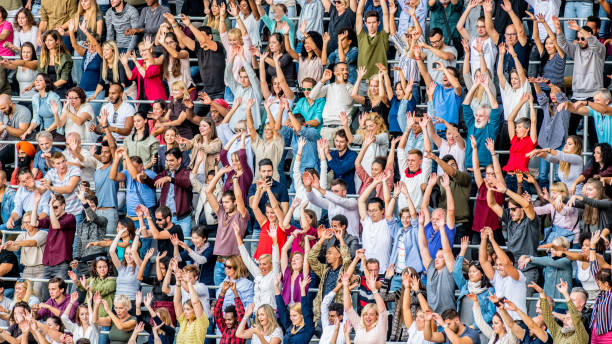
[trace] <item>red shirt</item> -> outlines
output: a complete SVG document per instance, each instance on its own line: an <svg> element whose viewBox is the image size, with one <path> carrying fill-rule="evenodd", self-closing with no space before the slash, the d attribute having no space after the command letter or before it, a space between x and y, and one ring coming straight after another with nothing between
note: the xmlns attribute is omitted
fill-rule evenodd
<svg viewBox="0 0 612 344"><path fill-rule="evenodd" d="M503 170L507 172L513 172L519 170L524 172L528 171L529 158L524 155L530 152L536 148L537 142L534 143L529 135L522 138L519 138L515 135L511 142L511 146L509 152L509 158L507 163Z"/></svg>
<svg viewBox="0 0 612 344"><path fill-rule="evenodd" d="M259 260L260 256L266 254L272 254L272 240L269 234L270 221L266 221L261 228L258 245L255 252L254 257L255 260ZM281 230L279 225L277 229L277 241L279 249L283 247L287 239L287 234L285 231ZM294 230L291 226L287 231L289 233Z"/></svg>
<svg viewBox="0 0 612 344"><path fill-rule="evenodd" d="M478 190L478 193L474 208L474 214L478 214L478 216L474 216L473 221L473 230L476 232L480 232L485 227L489 227L493 230L499 229L501 225L500 219L494 211L488 206L487 199L487 193L488 189L485 182L483 182ZM502 205L505 198L503 193L495 192L494 190L493 194L497 204Z"/></svg>

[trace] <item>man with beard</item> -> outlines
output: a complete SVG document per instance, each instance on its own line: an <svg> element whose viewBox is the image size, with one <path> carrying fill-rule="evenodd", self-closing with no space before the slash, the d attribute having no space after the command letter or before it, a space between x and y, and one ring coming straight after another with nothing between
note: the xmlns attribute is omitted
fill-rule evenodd
<svg viewBox="0 0 612 344"><path fill-rule="evenodd" d="M10 185L19 185L18 176L18 171L23 168L30 170L32 169L32 161L35 156L36 152L36 148L30 143L26 141L21 141L16 144L15 148L17 152L17 162L16 166L11 175L10 181ZM5 160L0 160L5 167ZM41 175L35 177L43 177Z"/></svg>
<svg viewBox="0 0 612 344"><path fill-rule="evenodd" d="M502 122L496 98L492 93L487 82L482 84L491 102L491 107L485 105L478 108L475 115L470 105L475 92L481 83L478 80L472 87L467 94L463 102L463 114L467 129L467 137L473 137L476 141L478 160L481 166L487 166L493 162L491 156L486 147L486 143L487 139L495 140L498 131ZM466 149L465 164L466 169L472 169L472 156L473 150L471 145L467 145Z"/></svg>
<svg viewBox="0 0 612 344"><path fill-rule="evenodd" d="M26 132L32 119L32 115L29 109L24 106L13 103L10 96L5 94L0 94L0 140L18 141L22 135ZM14 161L14 151L13 147L7 144L0 144L0 160L5 165Z"/></svg>
<svg viewBox="0 0 612 344"><path fill-rule="evenodd" d="M103 106L100 113L105 125L100 123L98 126L94 127L94 131L99 134L103 134L103 131L107 126L116 140L123 141L125 137L131 133L133 126L133 117L135 110L133 106L127 103L123 102L123 93L124 89L122 85L118 83L111 83L108 92L108 100L110 101Z"/></svg>
<svg viewBox="0 0 612 344"><path fill-rule="evenodd" d="M125 34L127 30L134 27L138 27L139 15L138 10L123 0L110 0L111 8L106 11L105 18L107 33L106 39L109 41L115 41L120 52L133 51L136 46L137 36L135 35L130 36Z"/></svg>
<svg viewBox="0 0 612 344"><path fill-rule="evenodd" d="M136 212L143 215L147 222L148 230L141 224L140 226L145 232L142 237L151 237L157 241L158 249L158 254L163 254L164 251L168 257L174 257L174 247L171 241L172 237L176 236L180 241L184 241L184 236L180 225L175 225L172 221L172 214L170 210L167 206L161 206L157 208L154 214L154 219L152 218L148 208L143 205L140 205L136 208ZM180 252L182 252L184 248L179 248Z"/></svg>
<svg viewBox="0 0 612 344"><path fill-rule="evenodd" d="M53 137L51 133L46 131L42 131L36 134L36 140L40 149L35 155L32 167L32 174L37 178L40 172L41 176L46 174L49 169L51 168L51 164L50 160L51 154L57 151L61 152L61 150L52 145L53 143Z"/></svg>
<svg viewBox="0 0 612 344"><path fill-rule="evenodd" d="M29 169L24 168L18 171L18 178L20 185L14 197L14 208L9 218L5 224L7 229L19 229L20 220L25 212L32 212L34 203L32 198L41 186L40 184L36 182L32 173ZM44 218L48 216L49 212L49 202L50 192L44 192L41 197L41 200L37 210L38 214L38 218Z"/></svg>
<svg viewBox="0 0 612 344"><path fill-rule="evenodd" d="M100 154L95 156L98 160L93 180L94 182L96 195L98 200L96 213L101 216L107 218L106 234L115 234L118 221L118 201L117 197L119 185L117 181L111 178L111 174L114 151L114 142L102 141ZM106 137L112 137L110 134ZM108 128L105 130L108 132Z"/></svg>
<svg viewBox="0 0 612 344"><path fill-rule="evenodd" d="M339 114L343 112L348 114L351 113L354 101L351 95L353 85L348 82L348 67L346 63L340 62L334 66L334 70L335 82L325 85L327 81L331 80L332 76L332 71L328 69L324 71L323 76L310 92L310 99L316 99L326 97L326 102L323 109L322 118L323 122L320 132L321 137L325 138L333 148L334 142L334 137L337 131L342 128L342 122Z"/></svg>

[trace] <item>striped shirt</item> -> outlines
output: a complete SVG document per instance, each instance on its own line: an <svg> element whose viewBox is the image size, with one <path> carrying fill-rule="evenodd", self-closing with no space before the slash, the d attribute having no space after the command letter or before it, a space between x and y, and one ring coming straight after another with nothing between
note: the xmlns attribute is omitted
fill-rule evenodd
<svg viewBox="0 0 612 344"><path fill-rule="evenodd" d="M53 168L48 171L44 178L50 182L52 186L67 186L70 182L71 177L79 177L79 182L81 177L81 172L80 168L73 166L68 166L67 171L63 179L60 178L58 174L57 169ZM65 197L65 211L74 215L78 215L83 211L83 207L76 195L76 186L71 193L62 195Z"/></svg>
<svg viewBox="0 0 612 344"><path fill-rule="evenodd" d="M596 331L598 336L603 335L611 331L612 331L612 289L606 292L600 292L596 299L592 315L590 326L592 328L596 323ZM590 261L591 274L595 277L599 270L599 266L597 260Z"/></svg>

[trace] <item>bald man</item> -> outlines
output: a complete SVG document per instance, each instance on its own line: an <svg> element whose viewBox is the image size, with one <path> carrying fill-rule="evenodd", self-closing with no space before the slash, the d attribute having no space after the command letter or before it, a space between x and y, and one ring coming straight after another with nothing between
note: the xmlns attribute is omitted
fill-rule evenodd
<svg viewBox="0 0 612 344"><path fill-rule="evenodd" d="M94 173L98 166L99 162L94 157L88 149L81 146L81 138L79 134L74 131L66 136L66 149L62 152L66 158L67 164L81 168L81 177L83 181L93 182Z"/></svg>
<svg viewBox="0 0 612 344"><path fill-rule="evenodd" d="M29 109L24 106L13 103L10 96L5 94L0 94L0 140L19 141L27 129L32 119L32 115ZM4 166L15 161L14 147L6 144L0 144L0 160Z"/></svg>

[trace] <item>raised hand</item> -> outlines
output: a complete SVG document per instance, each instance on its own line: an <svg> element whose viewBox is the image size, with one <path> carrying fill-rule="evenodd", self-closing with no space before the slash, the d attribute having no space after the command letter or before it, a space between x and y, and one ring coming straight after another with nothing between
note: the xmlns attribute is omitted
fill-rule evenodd
<svg viewBox="0 0 612 344"><path fill-rule="evenodd" d="M557 290L564 296L567 297L569 296L568 285L568 283L561 278L560 281L560 283L556 285Z"/></svg>

